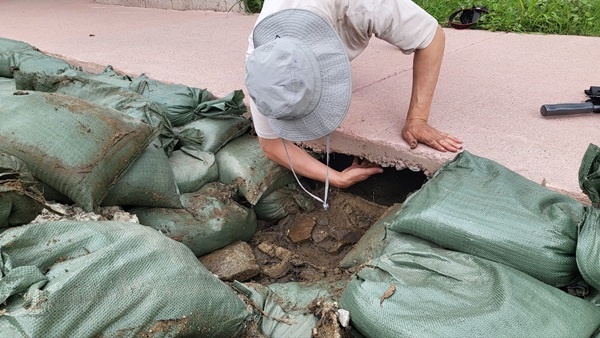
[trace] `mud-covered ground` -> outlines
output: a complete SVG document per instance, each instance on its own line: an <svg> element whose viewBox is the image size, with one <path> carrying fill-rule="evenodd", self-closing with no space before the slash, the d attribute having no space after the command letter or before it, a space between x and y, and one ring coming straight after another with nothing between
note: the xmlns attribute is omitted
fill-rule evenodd
<svg viewBox="0 0 600 338"><path fill-rule="evenodd" d="M307 211L299 209L278 221L259 221L257 230L250 243L261 272L249 281L266 285L274 283L297 282L308 282L326 280L340 280L350 276L352 272L338 268L338 264L367 231L392 204L403 202L408 194L418 189L426 179L422 173L415 173L408 170L399 171L387 167L383 173L348 189L329 188L329 210L324 210L319 202L315 201L313 210ZM129 221L139 223L136 216L128 213L119 207L102 207L98 213L86 213L78 206L56 203L51 201L48 206L64 215L60 216L46 210L33 221L40 222L64 219L101 221L106 220ZM307 189L319 196L323 196L323 185L312 181L303 181ZM332 167L345 167L351 159L339 156L331 163Z"/></svg>
<svg viewBox="0 0 600 338"><path fill-rule="evenodd" d="M261 268L261 273L253 280L262 284L269 284L277 282L292 282L317 281L327 279L340 279L349 273L338 268L338 263L370 227L383 214L387 207L364 199L355 195L334 189L330 193L329 208L325 211L317 202L313 211L302 211L289 215L275 224L263 221L259 223L259 227L251 242L258 264Z"/></svg>

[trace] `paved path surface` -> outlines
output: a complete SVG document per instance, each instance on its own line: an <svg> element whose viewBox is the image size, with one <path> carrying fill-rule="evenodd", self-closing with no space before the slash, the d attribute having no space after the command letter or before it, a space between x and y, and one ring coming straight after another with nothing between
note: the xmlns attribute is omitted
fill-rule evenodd
<svg viewBox="0 0 600 338"><path fill-rule="evenodd" d="M446 29L446 52L430 120L432 125L462 139L468 152L494 160L532 180L586 202L579 187L577 174L581 159L589 143L600 144L600 114L545 118L539 114L540 105L548 103L580 102L586 98L582 90L600 84L600 69L597 58L600 53L600 38L568 36L520 34ZM103 5L87 0L2 0L0 4L1 37L24 41L52 55L63 57L89 71L100 71L107 65L134 76L144 73L154 79L208 89L216 95L224 95L235 89L244 89L244 66L247 38L257 17L252 15L206 11L182 11ZM412 57L404 55L392 46L374 38L368 49L352 63L354 94L350 113L342 125L332 136L332 150L365 157L383 164L420 169L432 173L455 155L451 153L439 153L423 145L412 151L400 136L410 94ZM316 149L323 149L322 139L308 144Z"/></svg>

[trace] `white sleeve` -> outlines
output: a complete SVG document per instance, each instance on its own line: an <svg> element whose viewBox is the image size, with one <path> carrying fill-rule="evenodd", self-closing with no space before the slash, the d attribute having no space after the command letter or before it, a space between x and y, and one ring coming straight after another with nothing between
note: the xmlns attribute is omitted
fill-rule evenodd
<svg viewBox="0 0 600 338"><path fill-rule="evenodd" d="M273 131L266 117L260 113L254 101L250 97L250 107L254 129L257 135L262 138L269 139L275 139L280 137Z"/></svg>
<svg viewBox="0 0 600 338"><path fill-rule="evenodd" d="M361 1L350 2L353 6L350 10L352 24L362 27L362 30L372 33L373 35L398 47L403 53L408 54L412 53L417 49L421 49L426 47L431 43L439 25L436 19L420 7L410 0L367 0Z"/></svg>

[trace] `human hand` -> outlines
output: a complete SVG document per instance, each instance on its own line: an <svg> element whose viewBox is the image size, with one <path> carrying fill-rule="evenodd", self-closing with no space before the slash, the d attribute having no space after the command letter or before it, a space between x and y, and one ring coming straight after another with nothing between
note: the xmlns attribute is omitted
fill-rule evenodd
<svg viewBox="0 0 600 338"><path fill-rule="evenodd" d="M402 132L402 136L408 143L413 150L420 142L439 151L445 152L447 151L456 152L462 148L462 141L455 137L446 133L439 131L428 124L425 120L417 119L409 119L404 126Z"/></svg>
<svg viewBox="0 0 600 338"><path fill-rule="evenodd" d="M341 172L340 175L341 176L340 181L337 185L340 188L346 188L352 185L365 180L369 177L373 175L378 174L383 172L383 168L376 164L365 160L361 160L357 157L355 157L352 164Z"/></svg>

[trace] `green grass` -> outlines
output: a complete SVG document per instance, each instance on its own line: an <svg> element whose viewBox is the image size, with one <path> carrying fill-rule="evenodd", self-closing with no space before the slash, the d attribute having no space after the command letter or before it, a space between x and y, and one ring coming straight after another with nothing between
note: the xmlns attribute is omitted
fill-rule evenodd
<svg viewBox="0 0 600 338"><path fill-rule="evenodd" d="M448 27L448 18L455 10L474 6L486 6L490 14L484 14L473 28L494 31L501 31L525 33L536 33L569 35L600 36L600 0L521 0L483 1L479 3L471 1L443 0L415 0L413 1L436 18L442 26Z"/></svg>
<svg viewBox="0 0 600 338"><path fill-rule="evenodd" d="M525 33L535 33L569 35L600 36L600 0L513 0L489 1L479 0L482 2L451 0L415 0L413 1L436 18L443 27L448 27L448 17L456 10L463 8L469 8L473 6L486 6L489 10L489 14L483 15L472 29L480 29L492 31L501 31ZM248 10L255 13L260 12L263 0L239 0L244 1Z"/></svg>

